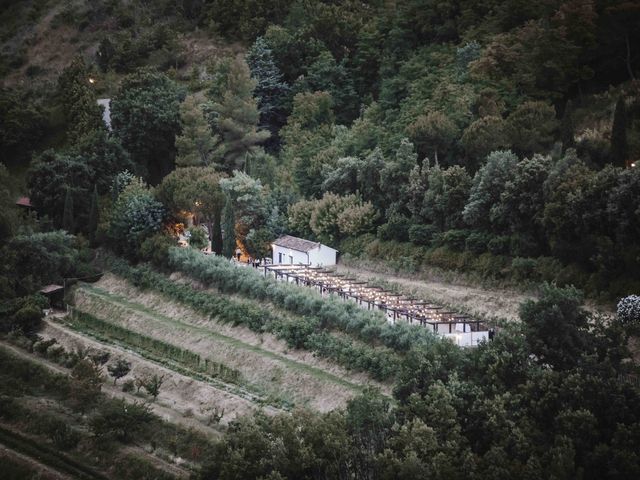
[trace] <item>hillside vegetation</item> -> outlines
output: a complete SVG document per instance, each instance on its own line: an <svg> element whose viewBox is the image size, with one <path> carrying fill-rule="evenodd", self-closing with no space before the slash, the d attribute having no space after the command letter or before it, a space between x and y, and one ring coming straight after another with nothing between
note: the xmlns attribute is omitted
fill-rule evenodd
<svg viewBox="0 0 640 480"><path fill-rule="evenodd" d="M636 0L373 0L156 0L0 0L0 454L11 475L93 478L308 479L640 479L640 397L637 347L640 324L640 137L640 3ZM435 271L474 283L447 307L517 320L496 324L496 337L467 350L416 325L390 324L380 315L288 283L271 281L236 262L269 256L273 240L286 233L338 248L345 267L419 276ZM496 285L526 292L518 308L489 290ZM617 305L609 316L583 307L585 299ZM410 294L447 296L420 283ZM97 99L110 99L108 126ZM65 301L70 311L43 312Z"/></svg>

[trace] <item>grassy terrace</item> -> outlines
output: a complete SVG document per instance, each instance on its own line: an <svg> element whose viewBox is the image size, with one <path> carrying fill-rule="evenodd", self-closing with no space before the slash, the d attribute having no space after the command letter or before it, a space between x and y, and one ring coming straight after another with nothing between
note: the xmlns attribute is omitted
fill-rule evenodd
<svg viewBox="0 0 640 480"><path fill-rule="evenodd" d="M210 328L184 322L160 313L139 303L133 302L121 295L112 293L93 285L83 284L78 290L83 294L87 294L111 305L130 313L134 313L176 331L180 331L203 338L210 338L223 343L235 349L242 350L276 361L289 369L301 372L323 381L332 383L356 392L363 391L365 387L346 380L323 370L291 359L285 356L222 334ZM75 323L70 326L96 334L95 329L87 328L86 323ZM252 388L242 381L242 387L251 392ZM232 389L236 394L238 385L233 385ZM107 340L110 335L106 334ZM106 336L103 331L102 336Z"/></svg>

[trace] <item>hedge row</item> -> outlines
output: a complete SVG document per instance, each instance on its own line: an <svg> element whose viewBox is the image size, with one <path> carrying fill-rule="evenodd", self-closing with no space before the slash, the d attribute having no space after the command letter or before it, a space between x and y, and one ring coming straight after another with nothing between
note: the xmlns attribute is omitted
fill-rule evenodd
<svg viewBox="0 0 640 480"><path fill-rule="evenodd" d="M208 359L203 359L200 355L162 341L145 336L109 322L104 321L92 315L73 308L72 317L74 322L113 339L143 350L155 356L171 360L197 372L203 373L229 383L240 384L242 380L240 372L225 365Z"/></svg>
<svg viewBox="0 0 640 480"><path fill-rule="evenodd" d="M222 257L206 256L192 249L176 248L169 250L169 263L172 268L180 271L208 285L217 287L221 292L237 294L264 302L270 302L297 315L314 317L322 328L337 329L354 336L361 340L371 344L379 343L398 352L405 352L414 347L428 347L440 339L424 328L404 323L390 324L381 312L373 312L363 309L351 302L345 302L337 298L324 298L312 289L283 282L276 282L261 275L258 271L248 268L238 268Z"/></svg>
<svg viewBox="0 0 640 480"><path fill-rule="evenodd" d="M134 267L119 259L108 260L111 271L130 281L137 287L157 291L176 301L183 303L213 318L236 325L244 325L253 331L271 333L283 340L292 348L303 348L313 352L319 356L330 359L347 368L366 372L379 381L392 378L398 371L402 358L395 352L387 348L357 343L348 338L338 338L326 332L328 325L311 316L303 316L293 321L274 314L268 308L246 304L224 296L196 290L192 286L174 282L147 266ZM265 281L256 272L252 272L254 279ZM232 268L235 270L249 270Z"/></svg>

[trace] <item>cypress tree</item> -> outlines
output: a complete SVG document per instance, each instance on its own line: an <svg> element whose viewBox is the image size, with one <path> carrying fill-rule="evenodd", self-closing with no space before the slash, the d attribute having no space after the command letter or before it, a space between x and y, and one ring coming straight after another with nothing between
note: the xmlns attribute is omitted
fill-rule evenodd
<svg viewBox="0 0 640 480"><path fill-rule="evenodd" d="M625 167L628 154L628 147L626 130L627 118L626 107L624 99L620 97L616 104L611 134L611 143L610 154L612 162L615 166Z"/></svg>
<svg viewBox="0 0 640 480"><path fill-rule="evenodd" d="M230 200L227 200L222 214L223 218L224 232L222 246L222 253L225 257L230 258L234 256L236 247L235 230L235 214Z"/></svg>
<svg viewBox="0 0 640 480"><path fill-rule="evenodd" d="M561 132L562 150L563 152L570 148L575 148L574 132L573 113L573 104L571 100L568 100L566 104L564 114L561 121Z"/></svg>
<svg viewBox="0 0 640 480"><path fill-rule="evenodd" d="M91 203L89 218L89 222L88 226L89 228L89 237L92 243L95 241L95 236L98 224L99 215L98 206L98 197L97 184L94 188L92 196Z"/></svg>
<svg viewBox="0 0 640 480"><path fill-rule="evenodd" d="M94 130L103 129L102 112L97 103L97 98L94 90L89 82L91 71L80 56L74 58L71 64L65 68L58 80L58 89L66 117L68 128L68 139L74 142Z"/></svg>
<svg viewBox="0 0 640 480"><path fill-rule="evenodd" d="M63 229L72 234L74 230L73 198L71 192L71 188L67 187L64 206L62 224Z"/></svg>
<svg viewBox="0 0 640 480"><path fill-rule="evenodd" d="M221 210L217 210L214 215L214 220L211 226L211 245L212 251L218 254L222 254L223 245L223 241L221 225Z"/></svg>

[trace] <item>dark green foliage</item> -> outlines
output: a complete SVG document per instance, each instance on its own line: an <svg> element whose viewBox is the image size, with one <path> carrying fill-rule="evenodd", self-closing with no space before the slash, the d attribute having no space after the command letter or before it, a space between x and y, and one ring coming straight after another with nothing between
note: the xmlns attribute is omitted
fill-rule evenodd
<svg viewBox="0 0 640 480"><path fill-rule="evenodd" d="M0 245L3 243L13 235L18 225L18 209L15 204L15 200L11 188L11 178L4 164L0 163Z"/></svg>
<svg viewBox="0 0 640 480"><path fill-rule="evenodd" d="M67 187L65 198L63 214L62 219L62 228L69 233L74 233L74 223L73 198L71 194L71 188Z"/></svg>
<svg viewBox="0 0 640 480"><path fill-rule="evenodd" d="M220 97L212 97L210 120L213 132L218 135L220 140L213 154L214 161L221 169L230 174L235 170L246 170L249 159L257 154L259 145L269 138L270 132L258 128L260 114L253 93L256 83L251 77L247 64L242 59L235 59L230 65L224 81L224 88Z"/></svg>
<svg viewBox="0 0 640 480"><path fill-rule="evenodd" d="M162 204L155 199L150 190L140 179L134 179L119 195L113 207L109 228L109 237L116 248L126 254L135 257L138 253L143 241L160 230L166 211Z"/></svg>
<svg viewBox="0 0 640 480"><path fill-rule="evenodd" d="M94 178L94 173L87 163L80 158L47 150L37 157L32 165L28 175L28 183L31 201L41 215L45 214L54 221L54 225L62 227L66 201L68 191L73 200L73 204L79 224L84 224L88 213L90 192Z"/></svg>
<svg viewBox="0 0 640 480"><path fill-rule="evenodd" d="M581 353L585 351L587 344L587 313L581 308L582 300L581 293L574 288L569 287L561 289L546 285L542 289L541 299L537 301L528 301L521 305L520 315L525 327L525 331L531 350L536 356L540 363L550 365L554 368L562 370L575 366Z"/></svg>
<svg viewBox="0 0 640 480"><path fill-rule="evenodd" d="M438 233L438 228L433 225L411 225L408 232L409 240L416 245L429 245L434 237L435 234Z"/></svg>
<svg viewBox="0 0 640 480"><path fill-rule="evenodd" d="M118 138L112 135L108 134L103 130L96 130L87 135L79 142L75 146L74 150L77 154L79 160L85 162L91 169L93 182L100 195L108 193L111 188L114 177L118 174L124 171L133 171L135 167L131 160L129 153L124 149Z"/></svg>
<svg viewBox="0 0 640 480"><path fill-rule="evenodd" d="M62 285L65 278L88 276L96 272L87 264L90 257L84 246L74 237L62 231L19 235L12 238L0 251L3 262L0 266L0 272L8 281L17 295L25 295L33 293L45 285L52 283Z"/></svg>
<svg viewBox="0 0 640 480"><path fill-rule="evenodd" d="M92 243L95 239L95 236L99 221L99 201L97 189L97 186L95 186L91 198L91 204L89 212L88 229L89 237Z"/></svg>
<svg viewBox="0 0 640 480"><path fill-rule="evenodd" d="M97 97L89 80L92 74L81 57L76 57L68 67L64 69L58 80L58 90L68 127L67 135L69 140L76 142L86 135L98 129L104 129L100 107L97 104Z"/></svg>
<svg viewBox="0 0 640 480"><path fill-rule="evenodd" d="M290 100L290 87L284 82L282 74L276 64L271 50L263 37L258 37L247 54L246 60L251 72L251 77L257 81L253 94L257 98L260 115L260 126L271 132L272 138L276 138L277 133L286 121L287 105Z"/></svg>
<svg viewBox="0 0 640 480"><path fill-rule="evenodd" d="M32 153L38 146L46 131L47 121L45 112L41 104L28 93L22 90L1 88L0 93L0 138L0 158L3 163L17 165L27 161Z"/></svg>
<svg viewBox="0 0 640 480"><path fill-rule="evenodd" d="M127 375L131 368L131 363L123 359L119 359L115 361L117 362L111 364L106 367L109 373L114 379L114 386L118 379L123 377Z"/></svg>
<svg viewBox="0 0 640 480"><path fill-rule="evenodd" d="M159 393L164 380L164 375L160 376L155 373L151 378L147 379L144 383L144 387L148 394L152 396L155 401Z"/></svg>
<svg viewBox="0 0 640 480"><path fill-rule="evenodd" d="M348 124L357 116L359 104L352 80L349 75L344 62L338 63L328 50L327 52L322 52L306 70L304 75L296 83L293 88L297 92L308 91L306 92L324 91L329 93L333 99L336 113L336 120L342 124Z"/></svg>
<svg viewBox="0 0 640 480"><path fill-rule="evenodd" d="M231 200L227 200L222 213L223 230L222 235L222 245L217 245L216 249L213 250L217 253L221 253L225 258L231 258L235 255L236 245L235 220L235 216Z"/></svg>
<svg viewBox="0 0 640 480"><path fill-rule="evenodd" d="M138 170L153 184L157 184L173 168L175 155L175 136L180 133L180 116L179 107L184 97L184 92L171 80L165 75L148 70L141 70L126 77L123 81L116 96L111 101L111 117L114 133L129 153Z"/></svg>
<svg viewBox="0 0 640 480"><path fill-rule="evenodd" d="M612 128L611 133L611 160L614 166L625 167L628 156L627 125L627 117L625 101L623 97L620 97L617 102L615 108Z"/></svg>
<svg viewBox="0 0 640 480"><path fill-rule="evenodd" d="M131 440L132 437L143 431L153 418L150 407L145 404L136 402L132 403L127 403L124 398L103 404L99 407L98 411L89 422L94 435L98 437L114 438L125 443Z"/></svg>
<svg viewBox="0 0 640 480"><path fill-rule="evenodd" d="M4 332L19 331L26 335L33 335L39 328L44 315L42 310L48 306L48 300L39 294L26 297L21 297L10 300L3 301L0 308L0 331Z"/></svg>

